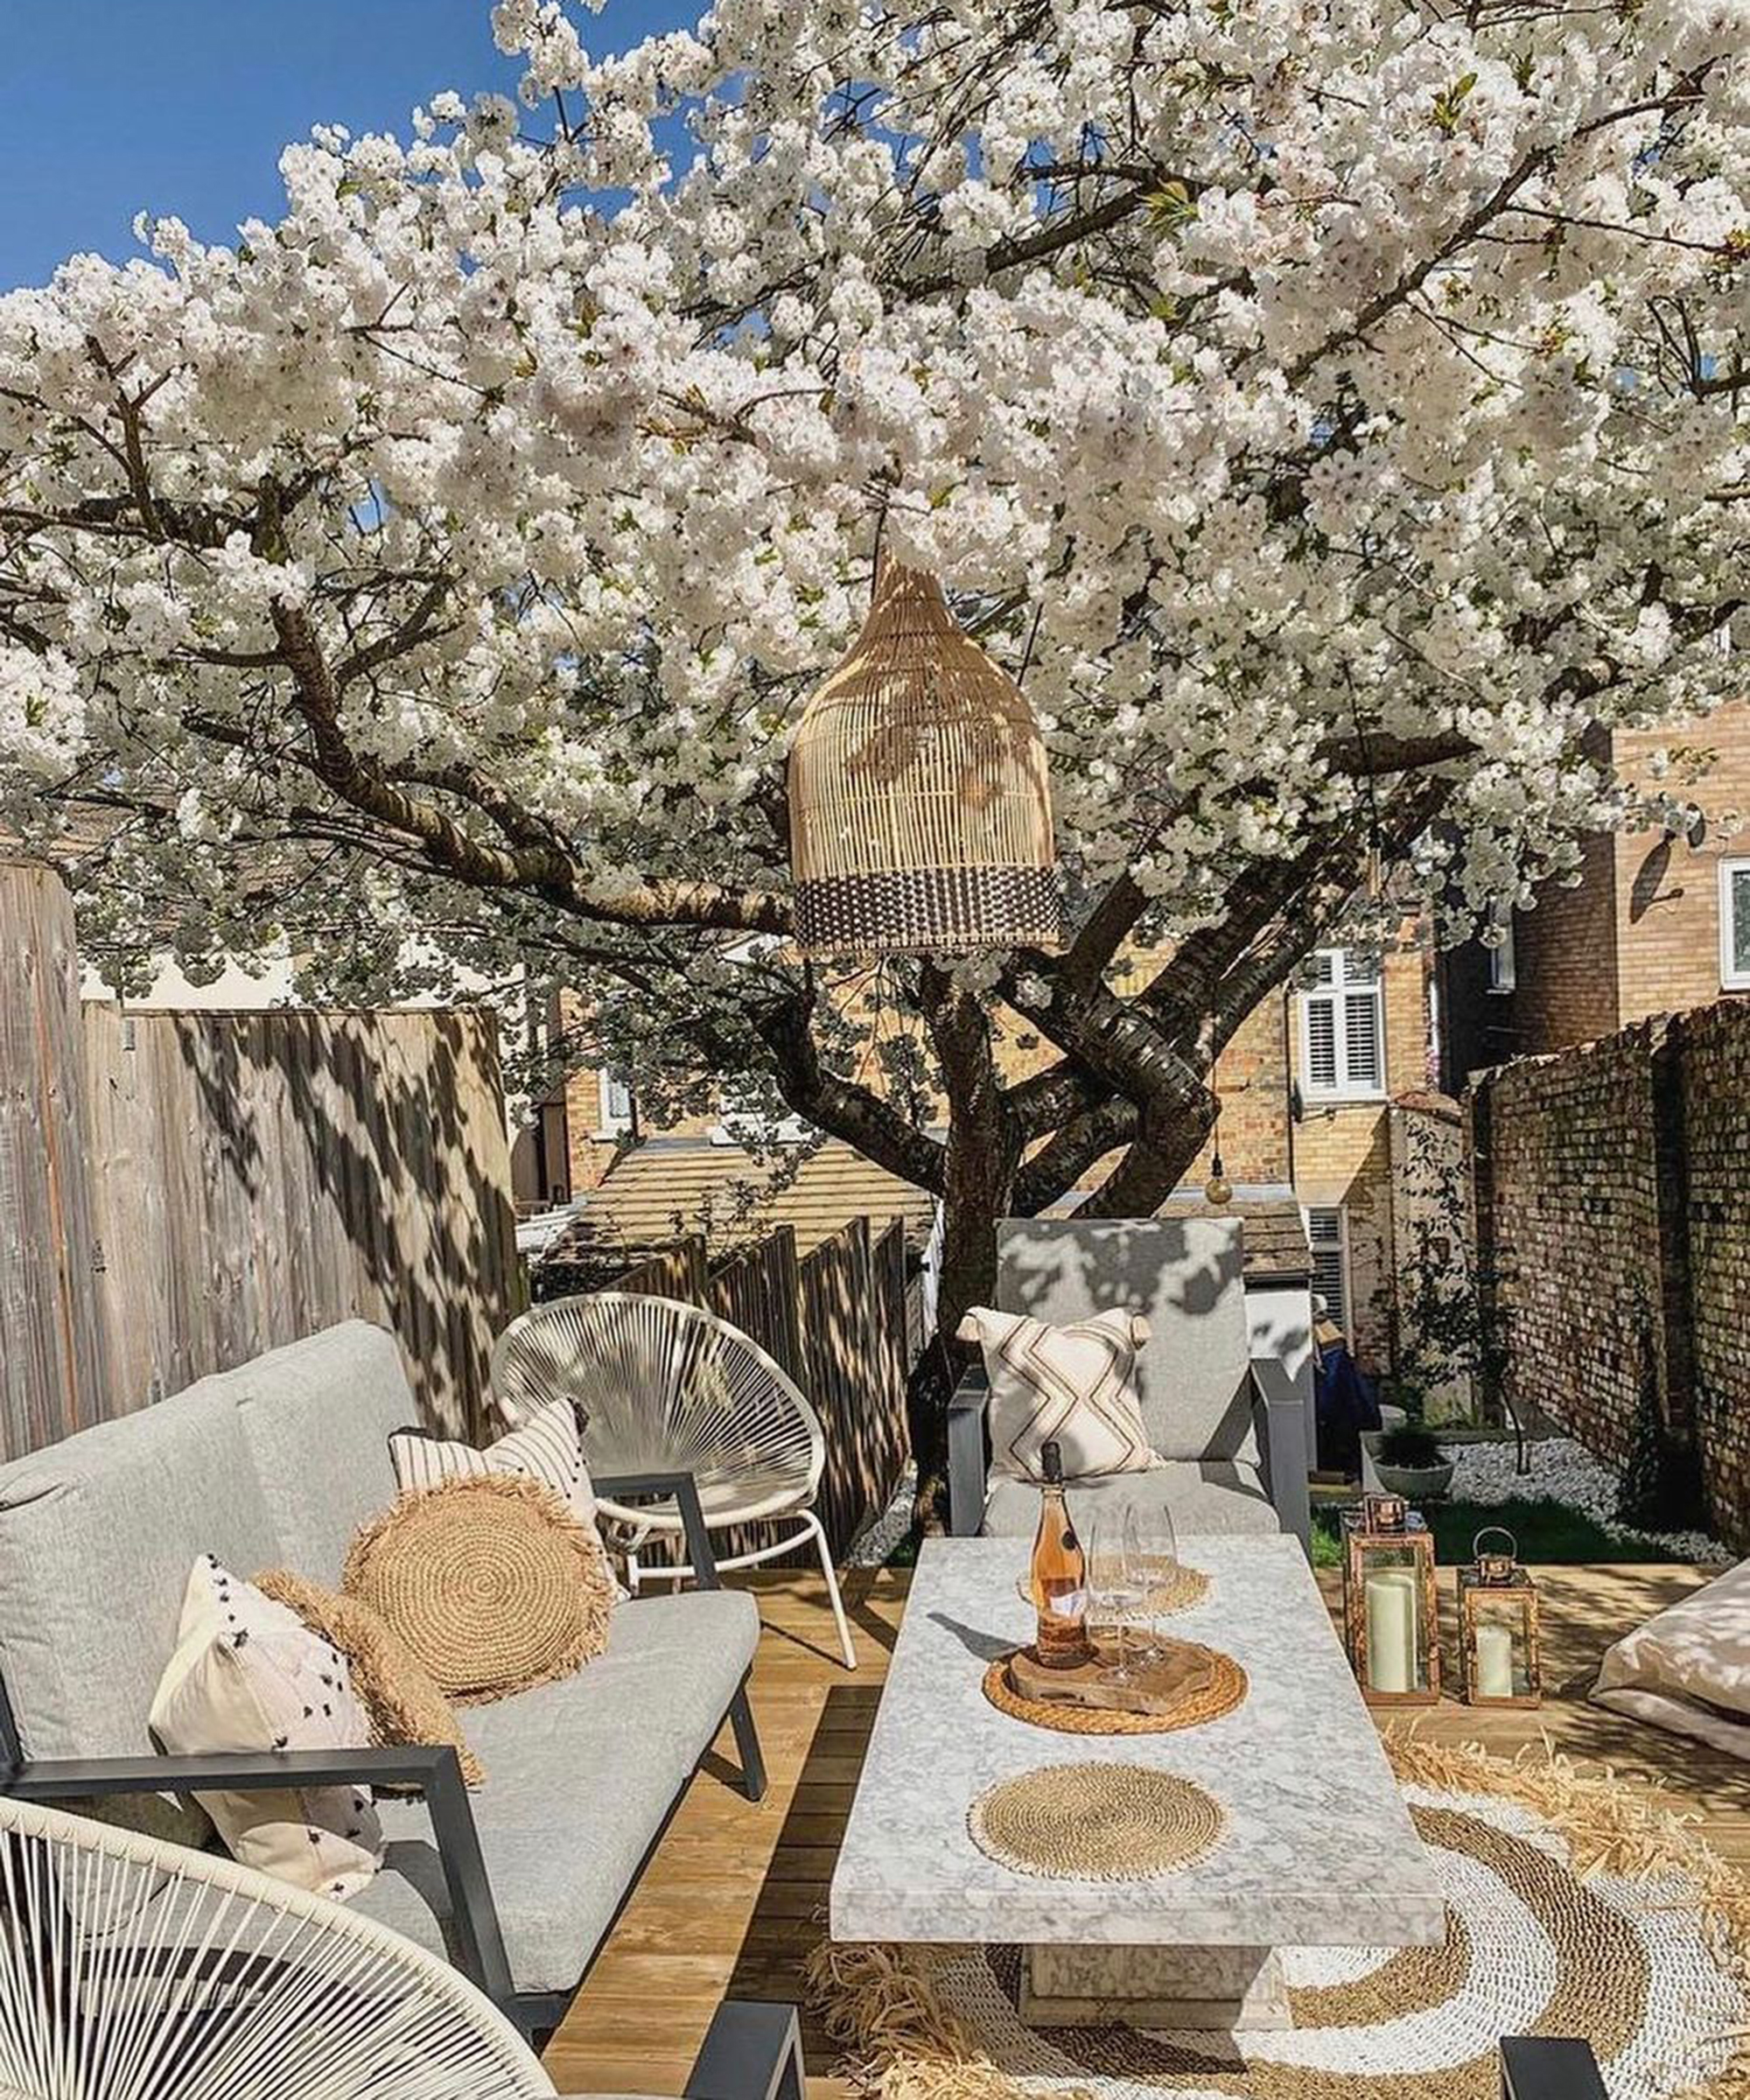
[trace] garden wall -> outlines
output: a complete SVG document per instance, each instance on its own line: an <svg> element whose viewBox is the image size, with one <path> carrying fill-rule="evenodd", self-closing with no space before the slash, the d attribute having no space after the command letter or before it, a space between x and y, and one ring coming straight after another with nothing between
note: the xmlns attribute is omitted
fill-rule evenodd
<svg viewBox="0 0 1750 2100"><path fill-rule="evenodd" d="M1468 1098L1478 1271L1502 1368L1503 1397L1522 1415L1547 1414L1618 1467L1656 1455L1668 1488L1697 1480L1713 1528L1737 1544L1750 1548L1750 1346L1745 1328L1750 1298L1750 1004L1728 1001L1685 1017L1657 1018L1550 1058L1523 1060L1480 1076Z"/></svg>

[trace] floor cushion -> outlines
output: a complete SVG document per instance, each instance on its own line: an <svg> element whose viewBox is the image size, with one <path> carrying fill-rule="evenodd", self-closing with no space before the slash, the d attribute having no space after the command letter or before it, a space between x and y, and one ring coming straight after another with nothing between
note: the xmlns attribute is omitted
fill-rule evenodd
<svg viewBox="0 0 1750 2100"><path fill-rule="evenodd" d="M1746 1559L1619 1640L1605 1655L1591 1695L1595 1703L1711 1744L1741 1759L1750 1760L1750 1559Z"/></svg>

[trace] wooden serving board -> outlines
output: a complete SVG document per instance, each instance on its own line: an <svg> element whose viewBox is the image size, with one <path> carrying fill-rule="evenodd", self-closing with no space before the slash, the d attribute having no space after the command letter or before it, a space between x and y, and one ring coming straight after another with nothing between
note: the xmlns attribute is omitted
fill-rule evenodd
<svg viewBox="0 0 1750 2100"><path fill-rule="evenodd" d="M1091 1661L1069 1670L1044 1667L1031 1647L1018 1650L1008 1659L1007 1672L1012 1690L1023 1698L1112 1711L1147 1714L1168 1714L1188 1702L1208 1694L1217 1679L1218 1659L1214 1651L1197 1643L1174 1639L1155 1648L1144 1661L1131 1660L1132 1677L1125 1683L1112 1683L1110 1672L1116 1659L1116 1650L1097 1648Z"/></svg>

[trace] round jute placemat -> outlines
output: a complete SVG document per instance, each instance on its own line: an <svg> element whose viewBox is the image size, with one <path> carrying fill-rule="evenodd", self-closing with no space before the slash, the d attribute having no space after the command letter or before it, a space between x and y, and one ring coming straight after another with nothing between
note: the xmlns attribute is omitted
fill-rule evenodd
<svg viewBox="0 0 1750 2100"><path fill-rule="evenodd" d="M1447 1900L1447 1936L1441 1946L1287 1949L1281 1956L1293 2021L1289 2030L1203 2034L1108 2026L1040 2030L1022 2019L1022 1952L1014 1946L942 1947L824 1944L807 1964L815 2001L866 2090L889 2100L1026 2100L1072 2093L1080 2100L1498 2100L1502 2034L1585 2035L1595 2048L1612 2100L1745 2100L1750 2076L1750 1881L1703 1844L1678 1802L1612 1775L1529 1754L1517 1761L1402 1738L1388 1745L1401 1790Z"/></svg>
<svg viewBox="0 0 1750 2100"><path fill-rule="evenodd" d="M982 1682L984 1695L999 1712L1033 1726L1066 1734L1086 1736L1151 1735L1176 1732L1219 1718L1241 1706L1249 1693L1249 1682L1245 1670L1235 1659L1219 1650L1201 1648L1213 1665L1208 1684L1187 1694L1168 1712L1140 1713L1074 1705L1066 1702L1035 1699L1018 1693L1009 1681L1006 1657L998 1657L988 1665Z"/></svg>
<svg viewBox="0 0 1750 2100"><path fill-rule="evenodd" d="M1180 1870L1207 1854L1219 1840L1227 1823L1224 1810L1205 1788L1179 1775L1133 1765L1083 1762L1046 1767L997 1784L973 1801L968 1815L969 1833L982 1852L1012 1871L1047 1878L1121 1881L1148 1880Z"/></svg>

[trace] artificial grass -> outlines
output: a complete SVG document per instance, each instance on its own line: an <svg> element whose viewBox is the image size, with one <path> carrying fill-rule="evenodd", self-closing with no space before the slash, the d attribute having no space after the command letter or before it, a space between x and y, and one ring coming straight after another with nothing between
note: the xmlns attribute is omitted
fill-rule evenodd
<svg viewBox="0 0 1750 2100"><path fill-rule="evenodd" d="M1487 1526L1503 1526L1517 1540L1519 1558L1527 1564L1566 1564L1596 1563L1669 1563L1678 1558L1655 1542L1631 1537L1600 1525L1574 1507L1546 1497L1488 1504L1459 1501L1429 1503L1421 1511L1434 1532L1437 1558L1443 1566L1470 1561L1474 1536ZM1314 1566L1340 1566L1342 1561L1339 1515L1334 1508L1314 1509L1312 1539Z"/></svg>

